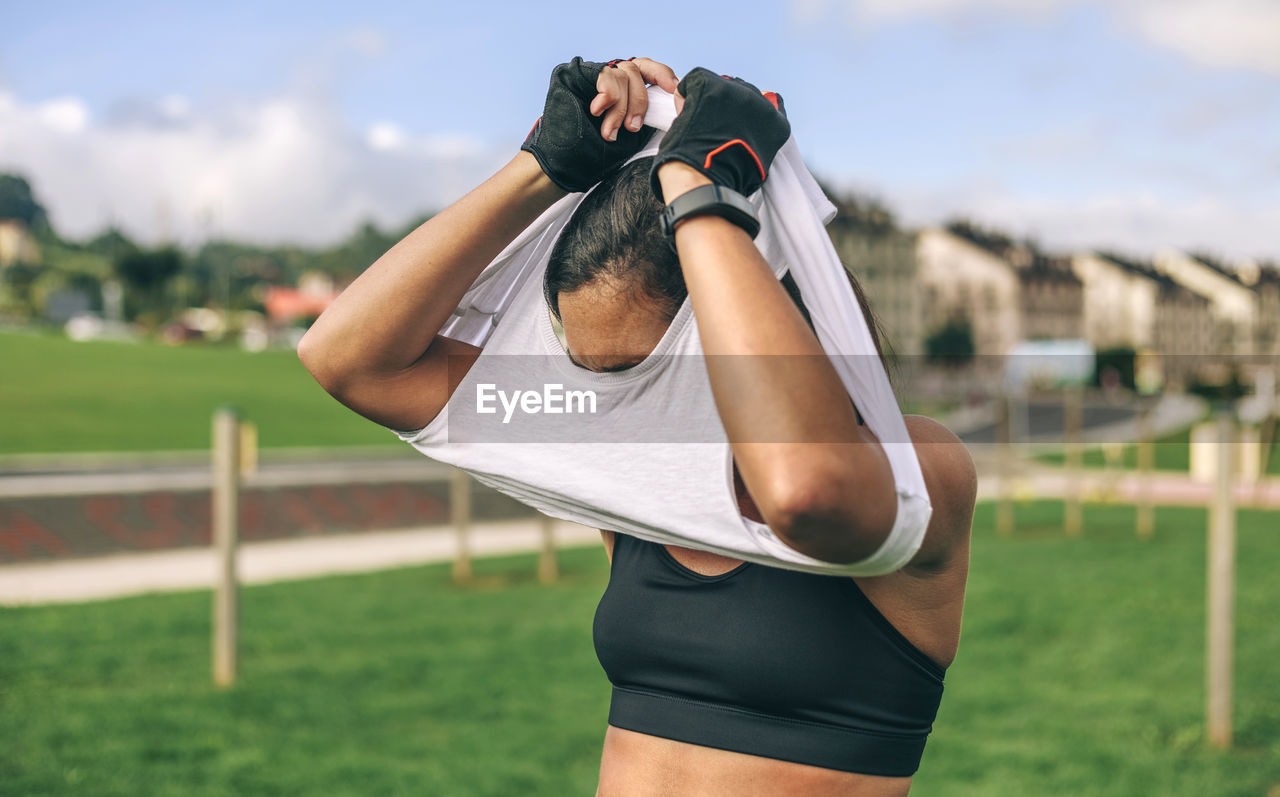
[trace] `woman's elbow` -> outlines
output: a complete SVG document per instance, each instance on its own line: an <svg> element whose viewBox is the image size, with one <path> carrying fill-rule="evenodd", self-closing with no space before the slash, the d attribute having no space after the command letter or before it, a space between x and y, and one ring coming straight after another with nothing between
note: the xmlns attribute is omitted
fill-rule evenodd
<svg viewBox="0 0 1280 797"><path fill-rule="evenodd" d="M343 381L341 369L334 367L332 353L330 349L324 345L323 340L316 334L314 327L305 333L298 343L297 355L302 365L326 392L337 397L341 391Z"/></svg>
<svg viewBox="0 0 1280 797"><path fill-rule="evenodd" d="M811 474L779 489L770 499L768 511L762 505L761 510L772 531L792 548L821 561L838 564L846 564L867 559L880 547L888 536L895 520L897 506L892 474L885 463L885 468L869 468L860 473L844 472L827 475Z"/></svg>
<svg viewBox="0 0 1280 797"><path fill-rule="evenodd" d="M307 330L299 340L296 351L299 360L303 366L313 377L317 375L318 370L322 368L323 359L323 348L312 330Z"/></svg>

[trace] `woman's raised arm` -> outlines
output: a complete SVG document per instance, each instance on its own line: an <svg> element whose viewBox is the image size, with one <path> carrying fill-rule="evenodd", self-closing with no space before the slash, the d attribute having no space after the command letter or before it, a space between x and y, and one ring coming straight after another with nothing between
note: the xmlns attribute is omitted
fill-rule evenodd
<svg viewBox="0 0 1280 797"><path fill-rule="evenodd" d="M303 336L297 352L302 363L327 392L356 412L389 428L406 431L423 427L443 409L451 393L449 358L478 356L479 348L439 336L439 331L481 270L546 209L569 191L584 190L642 146L641 122L648 102L642 86L652 81L674 91L676 78L669 68L645 58L602 65L575 59L554 69L543 114L515 157L488 180L401 240L349 285Z"/></svg>
<svg viewBox="0 0 1280 797"><path fill-rule="evenodd" d="M844 387L818 341L743 227L716 215L697 215L676 223L675 242L702 343L714 399L744 483L773 533L799 551L822 561L845 563L867 559L885 541L895 521L897 502L893 472L878 440L857 418ZM763 95L752 85L698 68L680 83L683 106L656 156L654 176L667 203L696 188L714 182L746 196L761 187L773 158L790 133L777 95Z"/></svg>
<svg viewBox="0 0 1280 797"><path fill-rule="evenodd" d="M530 153L522 152L485 182L401 240L351 283L306 332L298 347L299 359L324 389L354 411L392 429L418 429L434 418L449 400L448 356L479 353L475 347L438 337L438 332L482 269L529 224L565 193L546 176Z"/></svg>

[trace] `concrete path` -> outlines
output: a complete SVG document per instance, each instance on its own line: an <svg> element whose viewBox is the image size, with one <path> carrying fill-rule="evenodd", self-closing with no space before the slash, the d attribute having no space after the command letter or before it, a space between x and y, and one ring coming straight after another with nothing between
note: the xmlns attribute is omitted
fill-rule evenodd
<svg viewBox="0 0 1280 797"><path fill-rule="evenodd" d="M1158 506L1207 506L1212 499L1215 487L1208 483L1194 481L1184 474L1166 471L1155 471L1145 481L1136 470L1082 469L1077 478L1063 468L1034 463L1020 462L1011 481L1011 494L1016 499L1061 499L1076 489L1077 479L1081 496L1086 501L1121 503L1136 503L1147 491L1153 501ZM1255 508L1267 510L1280 510L1280 478L1269 477L1253 483L1237 483L1233 490L1237 508ZM977 499L981 501L997 499L1000 495L1000 481L996 476L983 474L979 479Z"/></svg>
<svg viewBox="0 0 1280 797"><path fill-rule="evenodd" d="M79 602L158 592L209 589L214 583L216 561L212 549L189 549L127 554L69 561L0 566L0 606ZM329 574L366 572L454 559L458 540L449 525L407 530L313 537L242 544L239 557L239 574L244 585L310 578ZM473 556L479 557L538 550L541 545L541 527L536 516L528 520L473 524L468 543ZM599 531L577 524L555 521L554 536L558 547L601 545Z"/></svg>

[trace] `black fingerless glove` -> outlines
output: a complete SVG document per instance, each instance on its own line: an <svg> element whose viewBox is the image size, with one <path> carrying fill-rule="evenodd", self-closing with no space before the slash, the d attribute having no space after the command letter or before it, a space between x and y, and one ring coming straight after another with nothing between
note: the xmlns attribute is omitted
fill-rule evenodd
<svg viewBox="0 0 1280 797"><path fill-rule="evenodd" d="M774 93L763 94L753 85L740 79L720 76L700 66L691 71L679 84L679 90L686 102L663 139L651 170L651 183L656 196L662 196L658 173L659 166L676 159L692 166L716 183L748 196L761 187L774 157L790 136L790 126L780 97Z"/></svg>
<svg viewBox="0 0 1280 797"><path fill-rule="evenodd" d="M599 132L606 112L595 118L589 113L589 105L598 93L596 85L599 74L608 64L583 61L579 56L571 61L557 66L553 71L543 113L520 148L535 156L543 171L556 185L569 192L581 192L590 188L640 150L654 130L646 126L634 133L620 126L615 142L606 141Z"/></svg>

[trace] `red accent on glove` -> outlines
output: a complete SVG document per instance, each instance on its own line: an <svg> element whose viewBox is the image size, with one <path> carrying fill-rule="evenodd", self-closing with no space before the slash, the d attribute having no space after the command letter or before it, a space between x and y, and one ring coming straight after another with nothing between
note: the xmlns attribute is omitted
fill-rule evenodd
<svg viewBox="0 0 1280 797"><path fill-rule="evenodd" d="M754 160L760 172L762 181L766 179L766 170L755 151L746 142L741 139L733 139L721 145L708 153L704 162L703 169L709 169L714 156L736 144L745 148Z"/></svg>

